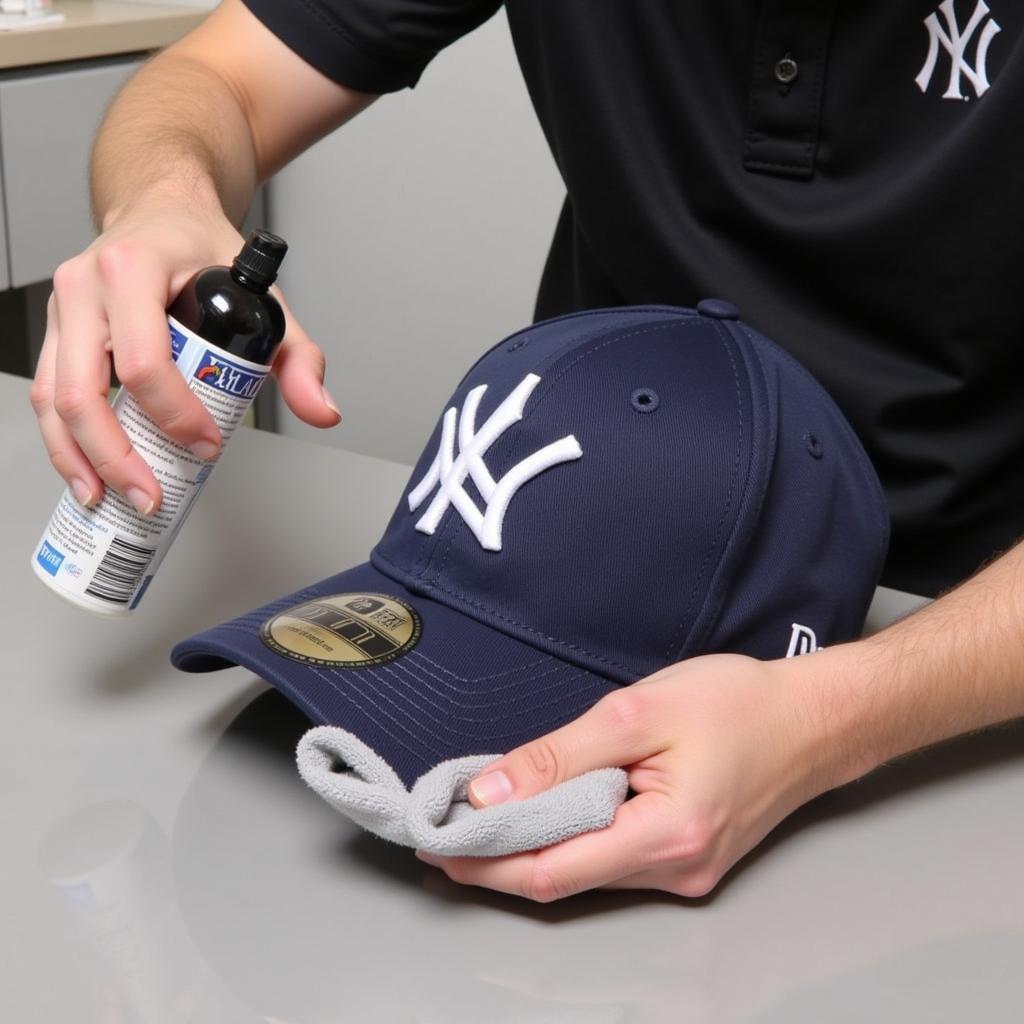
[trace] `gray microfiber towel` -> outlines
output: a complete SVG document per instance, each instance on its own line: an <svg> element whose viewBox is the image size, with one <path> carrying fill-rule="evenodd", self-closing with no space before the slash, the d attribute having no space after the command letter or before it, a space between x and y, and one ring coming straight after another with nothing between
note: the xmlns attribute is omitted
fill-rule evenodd
<svg viewBox="0 0 1024 1024"><path fill-rule="evenodd" d="M337 727L321 726L309 730L298 743L297 762L302 779L329 804L363 828L389 841L443 856L499 856L545 847L572 837L609 826L628 789L626 772L618 768L599 769L578 776L531 798L477 810L467 800L467 784L499 755L480 755L445 761L422 775L408 791L388 764L352 733Z"/></svg>

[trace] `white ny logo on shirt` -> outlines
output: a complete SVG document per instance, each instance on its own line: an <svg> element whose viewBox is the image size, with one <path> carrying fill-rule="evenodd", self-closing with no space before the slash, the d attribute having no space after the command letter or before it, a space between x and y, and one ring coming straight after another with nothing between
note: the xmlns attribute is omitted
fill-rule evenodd
<svg viewBox="0 0 1024 1024"><path fill-rule="evenodd" d="M503 519L512 498L521 486L548 468L581 457L582 449L573 435L568 435L536 451L513 466L496 482L482 458L494 442L512 425L522 419L525 404L541 378L530 373L500 404L477 431L475 427L476 415L487 385L477 386L468 393L460 415L454 406L444 413L439 450L425 476L408 495L410 511L416 511L436 486L438 491L415 526L418 531L432 535L449 507L453 505L485 550L500 551ZM482 513L462 485L469 475L486 504ZM458 432L458 456L454 454Z"/></svg>
<svg viewBox="0 0 1024 1024"><path fill-rule="evenodd" d="M988 49L992 40L1002 29L993 17L987 21L978 40L973 69L965 59L964 54L974 34L990 14L990 10L984 0L977 0L973 14L962 33L957 22L953 0L945 0L923 21L929 33L929 48L924 65L915 80L922 93L927 91L937 63L940 43L950 57L950 79L943 98L967 100L961 91L961 75L966 76L979 99L989 88L986 65ZM946 22L946 29L940 25L937 12L941 12Z"/></svg>

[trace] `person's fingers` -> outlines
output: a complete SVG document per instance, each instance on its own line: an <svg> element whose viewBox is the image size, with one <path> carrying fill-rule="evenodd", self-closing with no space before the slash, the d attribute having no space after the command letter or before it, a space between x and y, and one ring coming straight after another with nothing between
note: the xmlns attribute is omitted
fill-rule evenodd
<svg viewBox="0 0 1024 1024"><path fill-rule="evenodd" d="M341 414L334 399L324 385L326 361L322 351L309 337L290 311L279 290L274 288L274 294L284 310L287 326L286 336L274 361L274 373L277 378L282 396L289 407L300 419L314 426L323 428L336 425L341 419Z"/></svg>
<svg viewBox="0 0 1024 1024"><path fill-rule="evenodd" d="M671 806L662 794L648 793L639 795L621 805L611 826L603 830L578 836L542 850L495 858L439 858L417 852L419 859L442 869L454 882L484 887L541 902L548 902L605 885L655 867L680 854L673 832Z"/></svg>
<svg viewBox="0 0 1024 1024"><path fill-rule="evenodd" d="M468 793L471 804L477 808L533 795L592 769L629 765L660 752L662 730L654 701L643 690L626 687L603 698L580 717L555 731L519 747L500 758L469 784Z"/></svg>
<svg viewBox="0 0 1024 1024"><path fill-rule="evenodd" d="M55 275L55 293L60 329L57 351L54 385L54 408L101 479L126 497L141 513L150 514L160 502L161 490L152 472L125 434L108 402L109 379L108 328L98 297L89 282L75 279L71 272L66 272L58 279Z"/></svg>
<svg viewBox="0 0 1024 1024"><path fill-rule="evenodd" d="M84 505L92 505L102 497L103 483L54 408L57 343L59 328L56 303L52 292L47 303L47 322L42 346L30 394L30 401L37 417L40 430L52 464L71 489L77 500Z"/></svg>
<svg viewBox="0 0 1024 1024"><path fill-rule="evenodd" d="M122 243L114 243L100 250L95 258L103 286L103 296L115 367L119 379L163 432L204 460L212 459L220 449L221 433L211 415L193 393L171 359L170 341L165 306L167 283L160 271L143 253Z"/></svg>

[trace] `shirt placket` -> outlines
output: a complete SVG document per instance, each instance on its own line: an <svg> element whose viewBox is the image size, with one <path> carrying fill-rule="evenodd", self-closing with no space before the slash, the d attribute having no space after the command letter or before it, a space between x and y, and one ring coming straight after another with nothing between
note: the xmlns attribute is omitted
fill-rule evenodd
<svg viewBox="0 0 1024 1024"><path fill-rule="evenodd" d="M838 0L765 0L760 11L750 88L746 129L743 144L743 165L748 171L805 180L813 176L817 155L828 52Z"/></svg>

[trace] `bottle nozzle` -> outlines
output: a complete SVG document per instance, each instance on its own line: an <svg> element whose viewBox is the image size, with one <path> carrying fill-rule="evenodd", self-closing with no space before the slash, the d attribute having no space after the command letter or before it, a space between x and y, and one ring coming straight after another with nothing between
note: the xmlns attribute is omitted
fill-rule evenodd
<svg viewBox="0 0 1024 1024"><path fill-rule="evenodd" d="M263 229L255 229L251 234L239 254L233 262L233 268L260 286L269 286L276 278L278 270L288 248L287 243L280 237Z"/></svg>

